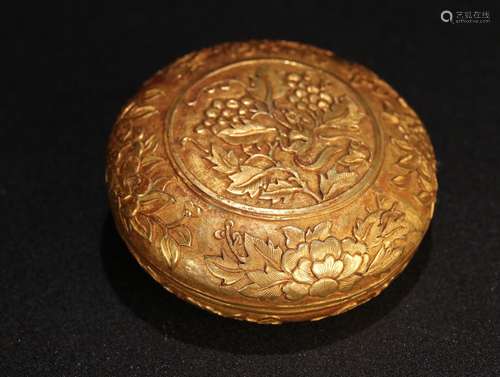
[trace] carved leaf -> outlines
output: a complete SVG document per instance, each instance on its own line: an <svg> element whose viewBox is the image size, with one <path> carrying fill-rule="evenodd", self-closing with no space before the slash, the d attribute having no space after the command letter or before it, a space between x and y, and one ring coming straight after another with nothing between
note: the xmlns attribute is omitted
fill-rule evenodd
<svg viewBox="0 0 500 377"><path fill-rule="evenodd" d="M238 267L236 263L231 263L232 261L224 259L221 257L206 256L205 260L208 270L216 277L222 280L223 285L232 285L239 281L245 276L245 272Z"/></svg>
<svg viewBox="0 0 500 377"><path fill-rule="evenodd" d="M341 158L338 162L340 164L344 166L349 166L353 167L358 165L367 160L368 156L360 150L350 148L348 153Z"/></svg>
<svg viewBox="0 0 500 377"><path fill-rule="evenodd" d="M390 209L386 210L381 214L380 221L382 228L381 234L383 239L384 245L388 248L392 247L393 243L398 240L404 239L409 231L409 225L406 220L403 213L396 209L396 202Z"/></svg>
<svg viewBox="0 0 500 377"><path fill-rule="evenodd" d="M253 283L257 284L261 288L267 288L290 280L290 275L284 272L275 269L269 266L266 266L265 270L261 271L260 270L247 272L247 275Z"/></svg>
<svg viewBox="0 0 500 377"><path fill-rule="evenodd" d="M141 160L137 157L132 155L127 158L124 162L122 166L118 168L117 173L118 175L122 175L125 177L130 176L132 176L124 179L128 182L131 179L135 181L138 178L133 176L137 174L138 174L141 167ZM122 154L122 152L119 153Z"/></svg>
<svg viewBox="0 0 500 377"><path fill-rule="evenodd" d="M151 88L153 89L149 89L144 93L143 97L145 101L151 101L160 98L160 97L165 96L165 94L163 90L155 88Z"/></svg>
<svg viewBox="0 0 500 377"><path fill-rule="evenodd" d="M167 263L169 267L173 269L177 263L180 255L180 248L177 242L172 238L167 235L161 239L160 246L161 252Z"/></svg>
<svg viewBox="0 0 500 377"><path fill-rule="evenodd" d="M416 168L416 166L418 158L413 154L411 153L407 155L402 157L397 161L398 165L406 169L412 170Z"/></svg>
<svg viewBox="0 0 500 377"><path fill-rule="evenodd" d="M355 226L353 230L353 234L357 241L366 243L369 247L373 247L374 244L379 244L379 240L381 232L380 216L382 211L378 210L371 213L363 219L357 219Z"/></svg>
<svg viewBox="0 0 500 377"><path fill-rule="evenodd" d="M414 150L414 147L407 141L402 139L392 138L392 142L401 149L406 151L410 152Z"/></svg>
<svg viewBox="0 0 500 377"><path fill-rule="evenodd" d="M305 241L305 238L304 231L300 228L293 226L287 226L282 228L282 230L285 236L286 246L291 249L295 249L298 245L300 243Z"/></svg>
<svg viewBox="0 0 500 377"><path fill-rule="evenodd" d="M275 164L274 160L270 157L266 155L261 154L257 154L249 157L243 164L263 169L267 169L271 167L275 166Z"/></svg>
<svg viewBox="0 0 500 377"><path fill-rule="evenodd" d="M401 175L396 176L392 178L392 183L401 188L406 187L407 187L410 182L411 178L411 172L408 172L408 173Z"/></svg>
<svg viewBox="0 0 500 377"><path fill-rule="evenodd" d="M277 129L272 127L270 128L257 124L248 124L238 128L228 128L221 130L218 134L223 140L229 144L234 145L239 145L264 143L272 141L277 135Z"/></svg>
<svg viewBox="0 0 500 377"><path fill-rule="evenodd" d="M153 191L140 196L140 212L144 214L152 214L166 206L174 203L174 200L172 196L166 193L158 191Z"/></svg>
<svg viewBox="0 0 500 377"><path fill-rule="evenodd" d="M185 246L190 247L192 243L192 236L190 230L184 225L180 225L170 230L171 235L177 242L179 246Z"/></svg>
<svg viewBox="0 0 500 377"><path fill-rule="evenodd" d="M311 229L310 227L306 232L306 233L305 237L307 242L310 242L314 240L319 240L323 241L330 236L330 231L332 224L329 220L324 222L320 223L315 226Z"/></svg>
<svg viewBox="0 0 500 377"><path fill-rule="evenodd" d="M253 166L243 165L240 172L232 174L228 177L232 180L232 183L228 186L227 191L236 195L243 195L248 193L250 197L255 198L259 193L260 189L264 186L264 182L265 172L264 170Z"/></svg>
<svg viewBox="0 0 500 377"><path fill-rule="evenodd" d="M302 167L306 166L308 170L319 170L323 168L327 164L331 162L334 157L338 152L342 151L342 148L336 145L331 145L324 148L315 161L310 164L305 164L299 163Z"/></svg>
<svg viewBox="0 0 500 377"><path fill-rule="evenodd" d="M382 246L377 253L369 267L367 272L370 274L377 274L383 272L389 268L391 264L397 260L401 254L403 250L402 248L392 249L388 249Z"/></svg>
<svg viewBox="0 0 500 377"><path fill-rule="evenodd" d="M155 114L159 112L158 111L154 106L134 106L129 109L129 110L126 115L127 118L131 119L135 119L146 118Z"/></svg>
<svg viewBox="0 0 500 377"><path fill-rule="evenodd" d="M338 289L342 291L349 289L359 280L363 277L362 276L361 274L354 274L350 276L342 279L342 280L339 281L339 284Z"/></svg>
<svg viewBox="0 0 500 377"><path fill-rule="evenodd" d="M146 239L151 241L152 239L152 225L148 217L139 214L129 219L130 220L130 224L133 229L141 236Z"/></svg>
<svg viewBox="0 0 500 377"><path fill-rule="evenodd" d="M149 138L148 137L144 143L144 152L148 151L149 152L153 153L156 149L158 146L156 135L152 134Z"/></svg>
<svg viewBox="0 0 500 377"><path fill-rule="evenodd" d="M215 165L213 168L215 170L228 175L234 173L238 171L239 163L238 159L232 150L226 152L220 145L213 144L211 150L211 155L205 158Z"/></svg>
<svg viewBox="0 0 500 377"><path fill-rule="evenodd" d="M335 166L324 175L320 175L320 190L323 195L324 200L330 199L336 196L343 190L350 187L356 183L357 178L357 174L354 172L347 172L337 173Z"/></svg>
<svg viewBox="0 0 500 377"><path fill-rule="evenodd" d="M382 114L383 118L394 124L398 124L399 122L399 117L394 114L392 110L388 111L384 111ZM386 105L389 103L386 101L385 100L384 107L388 109L390 106L392 109L392 105Z"/></svg>
<svg viewBox="0 0 500 377"><path fill-rule="evenodd" d="M387 249L391 249L397 240L404 239L408 233L410 228L408 223L405 218L403 213L396 209L396 202L388 209L380 208L372 212L364 219L358 219L353 230L354 237L360 242L364 242L368 247L369 254L373 256L379 252L381 245Z"/></svg>
<svg viewBox="0 0 500 377"><path fill-rule="evenodd" d="M253 125L262 126L269 129L274 128L279 128L280 124L272 115L266 112L257 112L252 116L250 121L246 122L247 125Z"/></svg>
<svg viewBox="0 0 500 377"><path fill-rule="evenodd" d="M253 284L248 285L241 289L240 292L242 294L249 297L260 298L267 298L278 297L282 295L281 284L268 287L262 288L257 284L253 283Z"/></svg>
<svg viewBox="0 0 500 377"><path fill-rule="evenodd" d="M433 179L433 175L432 171L434 171L436 167L432 167L430 161L424 159L424 158L420 158L420 163L417 168L417 172L426 179L428 180L432 180Z"/></svg>
<svg viewBox="0 0 500 377"><path fill-rule="evenodd" d="M141 162L144 167L164 162L164 160L162 157L151 155L147 155L142 158Z"/></svg>
<svg viewBox="0 0 500 377"><path fill-rule="evenodd" d="M253 270L263 270L267 264L272 265L275 269L279 269L282 253L281 247L275 247L269 239L267 243L258 238L245 233L244 236L244 245L247 255L243 263L240 264L240 267L248 271Z"/></svg>
<svg viewBox="0 0 500 377"><path fill-rule="evenodd" d="M264 192L260 195L260 199L271 200L272 205L282 201L286 203L290 201L294 193L301 191L301 187L298 187L287 181L281 180L277 180L277 181L268 185Z"/></svg>
<svg viewBox="0 0 500 377"><path fill-rule="evenodd" d="M434 189L432 184L430 180L429 180L425 177L421 175L419 175L418 178L418 182L420 186L424 191L428 192L432 192Z"/></svg>

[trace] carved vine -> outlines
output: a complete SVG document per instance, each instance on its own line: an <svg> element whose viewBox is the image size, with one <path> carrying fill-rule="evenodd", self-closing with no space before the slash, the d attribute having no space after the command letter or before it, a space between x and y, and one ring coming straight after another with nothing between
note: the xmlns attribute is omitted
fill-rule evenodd
<svg viewBox="0 0 500 377"><path fill-rule="evenodd" d="M177 182L175 178L165 178L162 174L167 167L167 162L158 151L159 144L156 135L150 134L139 123L143 120L156 116L158 112L154 106L132 103L123 110L115 127L114 139L110 146L108 168L106 176L109 184L111 198L117 205L119 220L124 230L129 233L135 233L152 244L166 262L169 267L173 269L176 265L180 257L182 247L192 247L192 233L186 223L189 218L199 216L202 209L189 200L178 202L174 190ZM171 215L167 217L160 214L167 209ZM156 91L148 91L151 96L161 95Z"/></svg>
<svg viewBox="0 0 500 377"><path fill-rule="evenodd" d="M330 91L331 82L325 81L304 72L289 72L281 75L271 69L258 69L248 82L235 79L219 82L201 91L197 96L228 92L239 94L228 97L215 97L204 111L204 116L196 130L202 137L193 139L189 137L184 138L183 143L192 142L204 153L204 157L213 164L212 169L228 178L226 191L234 195L251 197L270 202L271 206L280 202L289 203L297 192L306 195L316 203L334 198L346 191L357 183L368 169L371 158L370 148L363 140L359 125L365 115L356 103L347 95L333 96ZM213 143L206 145L206 132L218 138ZM195 105L199 98L194 98L189 105Z"/></svg>
<svg viewBox="0 0 500 377"><path fill-rule="evenodd" d="M407 106L403 104L404 112L396 111L393 105L389 102L384 102L384 110L383 115L396 129L396 136L391 138L392 144L396 146L398 150L398 159L396 163L403 173L392 177L392 183L400 188L417 187L413 192L414 197L423 205L427 206L432 204L435 200L437 188L437 181L435 173L436 169L434 151L423 126L417 115ZM409 186L412 179L416 180L417 185Z"/></svg>
<svg viewBox="0 0 500 377"><path fill-rule="evenodd" d="M436 166L433 148L422 123L416 114L396 92L386 83L365 68L357 65L350 65L349 80L353 86L366 88L379 99L382 109L382 115L393 127L391 131L395 134L391 138L391 143L394 147L398 156L395 164L401 172L391 179L392 184L401 189L413 189L412 194L421 205L428 206L435 202L437 189ZM416 185L411 183L416 180ZM417 187L417 191L412 188Z"/></svg>
<svg viewBox="0 0 500 377"><path fill-rule="evenodd" d="M205 256L205 262L211 275L221 280L222 286L230 286L245 296L264 298L284 296L287 300L300 300L307 296L324 297L336 292L348 290L364 277L379 274L387 270L405 251L406 239L411 227L403 212L399 211L396 202L387 205L383 199L378 198L374 209L366 208L367 213L364 218L358 218L352 228L351 235L341 239L331 232L332 222L326 221L306 229L293 226L286 226L281 229L283 238L274 240L269 239L265 240L242 231L235 231L233 221L227 221L224 228L215 233L215 238L226 241L219 256Z"/></svg>

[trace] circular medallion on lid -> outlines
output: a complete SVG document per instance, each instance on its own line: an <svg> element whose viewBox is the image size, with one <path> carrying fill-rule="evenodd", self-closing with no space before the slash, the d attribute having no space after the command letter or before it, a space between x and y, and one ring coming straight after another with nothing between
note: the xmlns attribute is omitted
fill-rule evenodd
<svg viewBox="0 0 500 377"><path fill-rule="evenodd" d="M232 63L210 72L186 90L179 98L168 121L168 145L172 157L184 177L194 186L214 200L237 210L255 214L297 215L340 207L343 203L368 187L375 177L381 161L380 130L370 108L355 89L334 74L299 62L283 59L253 59Z"/></svg>

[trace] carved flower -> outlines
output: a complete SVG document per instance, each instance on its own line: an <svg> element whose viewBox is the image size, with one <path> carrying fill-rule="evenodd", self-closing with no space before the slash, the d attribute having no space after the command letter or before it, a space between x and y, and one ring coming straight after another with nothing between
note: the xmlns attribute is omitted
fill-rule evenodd
<svg viewBox="0 0 500 377"><path fill-rule="evenodd" d="M158 163L158 159L151 155L157 149L157 143L154 136L145 139L144 131L138 127L124 128L128 130L120 137L125 141L117 151L111 155L112 160L109 165L112 172L107 174L110 181L110 186L115 197L118 205L121 222L127 230L134 230L144 238L150 239L152 235L152 225L151 218L154 214L165 206L174 203L173 197L166 192L166 184L165 179L153 179L151 171Z"/></svg>
<svg viewBox="0 0 500 377"><path fill-rule="evenodd" d="M289 300L298 300L307 295L324 297L334 292L346 284L351 284L361 277L359 273L365 270L369 259L366 245L351 238L346 238L340 241L330 236L323 241L315 240L309 243L305 242L300 243L296 249L288 249L283 256L283 267L294 279L283 286L283 291Z"/></svg>
<svg viewBox="0 0 500 377"><path fill-rule="evenodd" d="M159 113L155 107L147 105L139 106L132 102L122 111L115 127L114 139L108 150L108 168L106 172L106 180L109 186L112 201L116 204L117 208L116 212L123 227L126 232L134 232L155 246L168 267L174 269L181 255L181 246L191 247L192 235L190 230L184 223L184 219L200 216L201 208L189 200L181 201L176 201L173 195L174 190L169 186L175 183L175 179L166 177L157 173L164 170L167 163L163 156L156 153L159 145L156 135L147 133L147 127L138 122L142 119L148 118ZM144 93L144 101L150 100L163 94L162 90L150 89ZM172 206L169 211L167 220L162 215L167 206Z"/></svg>
<svg viewBox="0 0 500 377"><path fill-rule="evenodd" d="M118 196L119 207L123 223L128 229L132 228L145 238L149 239L151 235L151 223L149 217L164 207L175 202L174 198L169 194L165 192L163 182L159 180L153 182L148 177L139 174L134 176L126 178L122 189Z"/></svg>
<svg viewBox="0 0 500 377"><path fill-rule="evenodd" d="M325 221L305 229L295 226L283 226L284 244L289 249L284 252L281 246L270 239L265 240L240 231L233 231L233 221L226 221L224 229L215 231L215 238L227 241L227 248L223 247L219 255L206 255L205 260L208 270L213 277L220 279L222 286L233 286L241 294L248 297L268 298L284 296L289 300L299 300L308 296L325 297L337 291L344 291L350 288L363 277L377 275L387 270L401 256L404 251L401 241L405 239L411 228L403 213L397 210L397 203L393 202L389 207L384 204L384 198L376 197L376 210L367 209L366 217L356 219L351 236L340 240L333 235L332 222Z"/></svg>
<svg viewBox="0 0 500 377"><path fill-rule="evenodd" d="M387 102L384 105L384 111L383 115L396 126L399 133L399 137L395 137L391 140L397 147L401 153L397 161L397 165L403 169L404 173L393 178L392 182L399 187L403 188L407 186L412 177L416 172L417 180L421 191L415 195L424 204L430 204L435 194L435 188L437 184L434 172L435 166L434 152L423 127L420 121L414 112L408 108L402 113L395 110L392 105Z"/></svg>
<svg viewBox="0 0 500 377"><path fill-rule="evenodd" d="M418 121L415 121L415 123L403 122L399 125L399 129L403 136L402 138L392 140L405 154L398 161L398 165L406 169L419 171L419 173L429 176L431 169L429 166L432 162L434 158L432 148L429 143L423 129Z"/></svg>
<svg viewBox="0 0 500 377"><path fill-rule="evenodd" d="M122 209L126 217L130 217L134 216L138 213L140 205L140 198L144 197L151 189L151 182L149 178L139 175L127 178L124 183L124 191L121 197L119 198Z"/></svg>
<svg viewBox="0 0 500 377"><path fill-rule="evenodd" d="M232 195L249 197L253 203L260 200L269 201L271 206L290 203L297 194L306 205L336 198L356 184L367 171L371 158L370 148L362 139L360 124L366 115L354 99L345 94L338 95L332 88L334 83L308 73L290 72L286 73L270 68L258 69L247 81L225 80L206 89L203 93L211 93L215 98L206 100L208 106L204 109L202 119L195 129L206 141L184 137L207 154L204 158L213 164L213 168L225 182L225 190ZM314 184L311 175L316 175L320 188ZM214 94L225 92L219 97Z"/></svg>

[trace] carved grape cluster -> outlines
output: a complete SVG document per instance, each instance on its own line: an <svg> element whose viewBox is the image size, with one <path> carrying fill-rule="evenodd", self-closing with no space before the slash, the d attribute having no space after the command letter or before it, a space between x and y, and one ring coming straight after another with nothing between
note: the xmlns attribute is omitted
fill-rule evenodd
<svg viewBox="0 0 500 377"><path fill-rule="evenodd" d="M326 111L333 105L333 98L319 86L312 83L312 79L308 74L291 73L287 75L286 80L287 86L292 89L288 96L288 100L295 105L296 108L301 111L308 109L312 111L317 111L319 110Z"/></svg>
<svg viewBox="0 0 500 377"><path fill-rule="evenodd" d="M243 126L258 110L254 99L248 96L244 96L240 98L222 99L216 99L212 100L209 107L205 110L203 119L195 131L199 132L207 128L212 129L216 133L221 130L230 127L234 127Z"/></svg>
<svg viewBox="0 0 500 377"><path fill-rule="evenodd" d="M270 200L271 206L280 203L288 203L297 193L317 203L334 198L356 184L366 169L370 159L370 151L359 135L360 122L366 116L355 101L346 94L338 94L333 90L334 81L308 71L283 71L267 68L258 70L245 81L234 78L218 81L202 89L188 105L193 106L201 97L207 95L203 108L202 119L198 121L195 132L208 137L202 140L185 137L183 143L191 142L205 153L205 159L214 164L213 169L225 175L231 182L226 188L227 192L239 196L248 195L251 199ZM304 179L304 171L318 174L319 187ZM205 144L213 134L223 143L220 148ZM225 144L233 146L228 151ZM235 148L242 148L236 153Z"/></svg>
<svg viewBox="0 0 500 377"><path fill-rule="evenodd" d="M339 124L332 122L328 125L335 127L344 126L353 131L359 130L358 124L363 115L354 102L344 95L336 97L327 93L327 84L319 83L314 83L311 77L306 73L291 73L286 76L286 84L290 89L287 99L299 112L313 115L314 118L320 120L320 125L330 120L341 119L348 119L349 121ZM287 116L287 120L292 122L296 121L290 113ZM300 121L308 123L308 117L301 117Z"/></svg>

